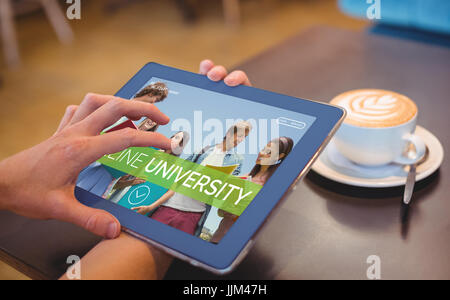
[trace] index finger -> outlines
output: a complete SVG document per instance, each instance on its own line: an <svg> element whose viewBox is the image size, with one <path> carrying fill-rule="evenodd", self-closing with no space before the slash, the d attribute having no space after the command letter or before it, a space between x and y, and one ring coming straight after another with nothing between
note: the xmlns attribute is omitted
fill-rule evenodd
<svg viewBox="0 0 450 300"><path fill-rule="evenodd" d="M70 121L70 125L78 122L84 119L99 108L100 107L105 104L109 101L115 98L114 96L97 94L92 93L88 93L84 98L77 110Z"/></svg>
<svg viewBox="0 0 450 300"><path fill-rule="evenodd" d="M139 101L131 101L116 97L109 101L84 119L80 124L89 134L96 135L100 133L104 129L118 121L123 116L133 120L137 120L143 117L147 117L158 124L165 125L171 120L155 106L151 104Z"/></svg>

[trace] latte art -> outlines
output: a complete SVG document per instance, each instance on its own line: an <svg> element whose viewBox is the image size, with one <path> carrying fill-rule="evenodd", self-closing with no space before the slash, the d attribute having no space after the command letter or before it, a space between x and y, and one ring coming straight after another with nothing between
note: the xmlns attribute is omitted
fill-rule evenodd
<svg viewBox="0 0 450 300"><path fill-rule="evenodd" d="M407 122L413 118L417 113L417 107L414 102L407 97L391 91L371 89L364 89L350 91L339 95L332 100L331 103L345 108L348 114L344 122L352 125L366 127L387 127L396 126Z"/></svg>

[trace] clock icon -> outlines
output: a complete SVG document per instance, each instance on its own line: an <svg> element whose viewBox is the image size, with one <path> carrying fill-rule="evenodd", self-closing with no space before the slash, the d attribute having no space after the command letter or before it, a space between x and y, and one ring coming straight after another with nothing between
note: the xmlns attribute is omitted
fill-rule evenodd
<svg viewBox="0 0 450 300"><path fill-rule="evenodd" d="M128 197L128 203L134 206L138 205L145 201L150 195L150 189L148 186L144 185L136 187L132 190Z"/></svg>

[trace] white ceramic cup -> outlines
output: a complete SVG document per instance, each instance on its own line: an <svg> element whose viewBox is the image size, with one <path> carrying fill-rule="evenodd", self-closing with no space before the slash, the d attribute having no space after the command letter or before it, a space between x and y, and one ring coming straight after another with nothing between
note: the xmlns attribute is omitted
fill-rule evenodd
<svg viewBox="0 0 450 300"><path fill-rule="evenodd" d="M414 134L417 121L417 112L414 117L405 123L396 126L386 127L364 127L343 123L337 132L334 138L335 145L341 154L350 160L358 164L368 166L378 166L391 163L408 164L413 164L420 160L425 153L426 148L422 139L418 136ZM413 158L408 156L406 151L410 143L414 145L416 152Z"/></svg>

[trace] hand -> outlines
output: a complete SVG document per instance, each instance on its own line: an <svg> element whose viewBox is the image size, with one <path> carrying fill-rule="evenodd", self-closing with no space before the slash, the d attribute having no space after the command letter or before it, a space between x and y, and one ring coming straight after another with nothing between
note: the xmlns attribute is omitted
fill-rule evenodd
<svg viewBox="0 0 450 300"><path fill-rule="evenodd" d="M200 64L200 68L199 73L207 76L211 81L217 81L224 80L225 84L232 86L244 85L251 86L251 84L247 76L243 71L238 70L231 72L229 75L226 68L220 65L216 66L214 64L211 60L203 60Z"/></svg>
<svg viewBox="0 0 450 300"><path fill-rule="evenodd" d="M116 186L128 184L129 182L133 180L134 179L130 179L131 177L131 175L127 175L129 174L125 175L119 178L119 179L115 184L113 188L114 189L118 189L118 187Z"/></svg>
<svg viewBox="0 0 450 300"><path fill-rule="evenodd" d="M88 94L83 101L80 106L69 106L55 135L40 144L0 162L0 209L7 209L23 216L40 219L55 219L70 222L80 226L98 235L108 238L116 238L120 233L120 225L117 219L106 211L92 208L80 204L74 196L74 190L77 177L81 170L104 155L118 152L129 147L146 147L153 146L164 149L170 149L170 140L162 135L157 133L141 131L128 128L100 135L103 129L113 124L124 115L135 121L145 116L150 118L159 124L165 124L169 123L169 118L157 109L154 105L142 102L130 101L116 97L92 94Z"/></svg>
<svg viewBox="0 0 450 300"><path fill-rule="evenodd" d="M131 186L133 186L141 184L146 182L146 180L139 178L137 178L133 180L131 184Z"/></svg>
<svg viewBox="0 0 450 300"><path fill-rule="evenodd" d="M114 189L118 190L119 189L123 189L128 187L133 186L147 182L146 181L146 180L139 178L130 179L131 176L129 175L124 175L117 181L113 188Z"/></svg>
<svg viewBox="0 0 450 300"><path fill-rule="evenodd" d="M130 208L134 211L139 214L144 215L145 215L154 209L151 205L149 206L143 206Z"/></svg>

